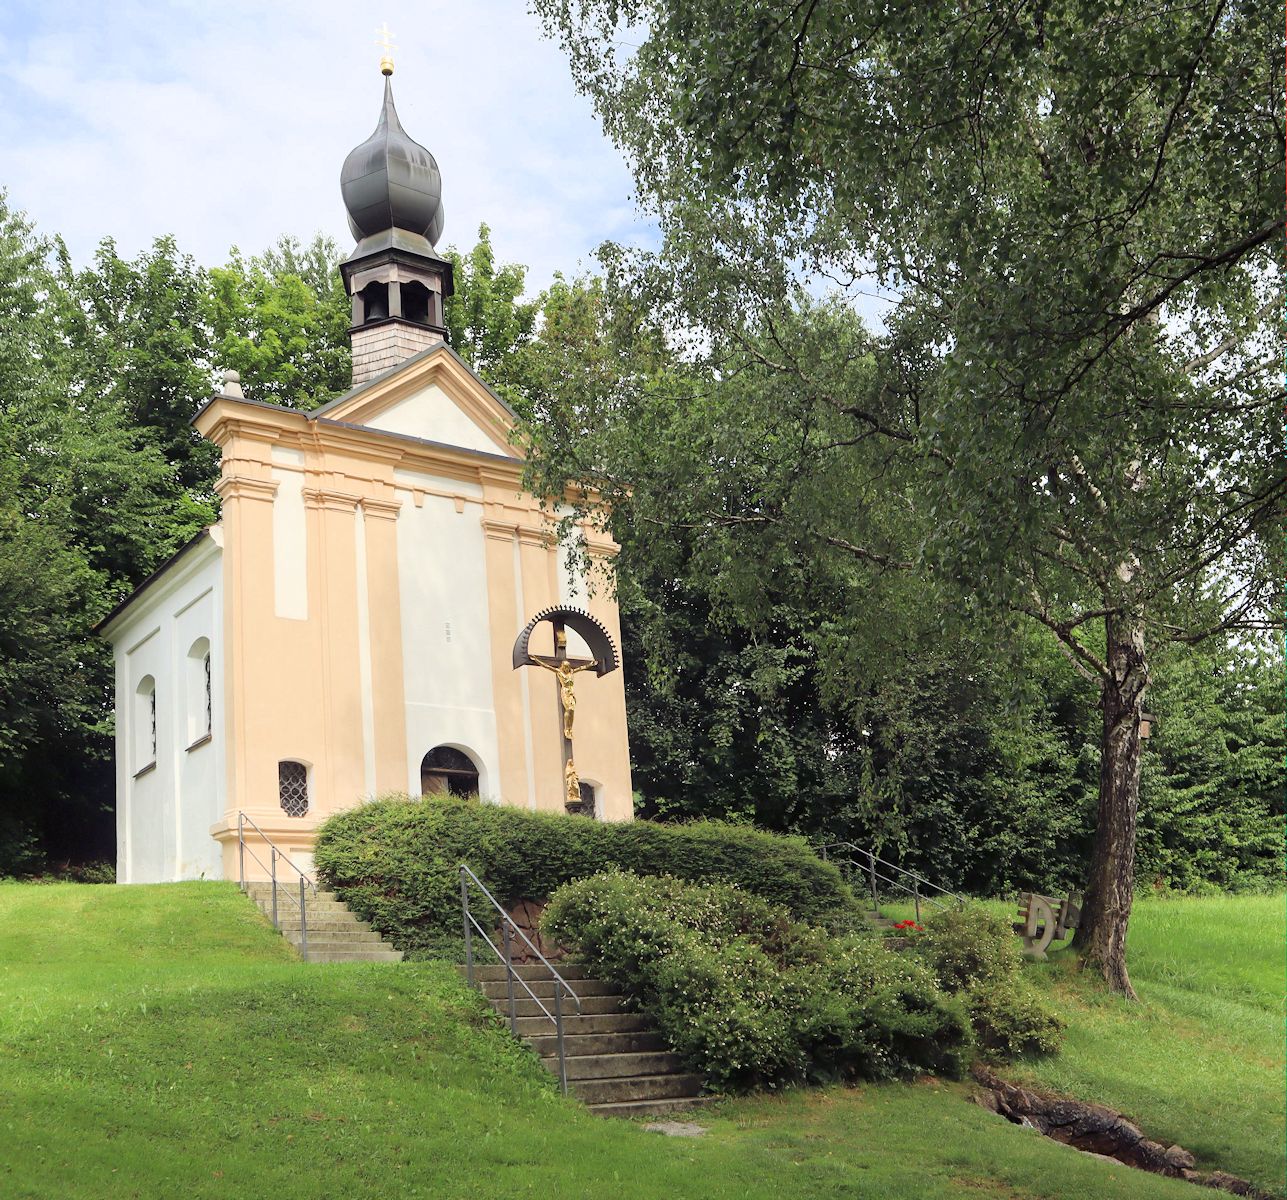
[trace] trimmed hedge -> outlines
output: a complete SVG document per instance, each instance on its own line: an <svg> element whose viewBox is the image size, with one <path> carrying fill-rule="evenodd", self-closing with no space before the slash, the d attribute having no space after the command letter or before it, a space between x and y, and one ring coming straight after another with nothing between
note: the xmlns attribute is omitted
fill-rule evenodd
<svg viewBox="0 0 1287 1200"><path fill-rule="evenodd" d="M643 874L667 874L692 882L725 882L784 906L797 920L848 928L859 918L854 897L834 866L818 858L803 839L713 822L668 826L648 822L604 823L582 817L483 804L475 799L386 797L330 817L319 829L314 855L318 876L341 895L351 908L412 957L459 954L461 927L458 867L467 863L502 904L547 897L565 883L613 868Z"/></svg>
<svg viewBox="0 0 1287 1200"><path fill-rule="evenodd" d="M677 1054L715 1086L732 1089L851 1078L885 1079L926 1071L958 1075L969 1046L969 1024L960 1006L939 991L928 969L887 949L873 936L835 936L792 920L786 909L725 885L690 885L673 878L606 873L572 883L556 891L542 921L543 932L571 948L598 973L622 985L652 1018Z"/></svg>

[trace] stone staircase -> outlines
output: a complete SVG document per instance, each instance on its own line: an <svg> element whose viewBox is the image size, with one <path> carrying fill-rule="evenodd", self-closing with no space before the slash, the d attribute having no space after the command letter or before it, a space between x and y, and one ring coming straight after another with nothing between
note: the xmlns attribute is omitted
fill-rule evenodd
<svg viewBox="0 0 1287 1200"><path fill-rule="evenodd" d="M308 962L400 962L404 953L392 948L367 923L357 919L335 893L327 891L309 891L306 898L307 919ZM280 932L298 949L302 942L299 906L290 898L298 896L297 890L289 891L278 885L278 916ZM270 921L272 910L272 888L270 883L247 883L246 892Z"/></svg>
<svg viewBox="0 0 1287 1200"><path fill-rule="evenodd" d="M667 1050L661 1035L650 1029L644 1016L623 1010L621 993L612 983L589 976L583 967L561 963L556 968L581 999L580 1013L571 999L564 996L564 1036L569 1091L598 1115L623 1117L668 1114L700 1106L711 1098L702 1094L703 1077L685 1071L678 1057ZM559 1074L558 1041L554 1025L521 985L516 985L516 1020L518 1032L553 1073ZM474 981L493 1006L509 1021L508 994L504 967L499 964L474 966ZM520 965L514 969L552 1014L554 982L549 970L542 964Z"/></svg>

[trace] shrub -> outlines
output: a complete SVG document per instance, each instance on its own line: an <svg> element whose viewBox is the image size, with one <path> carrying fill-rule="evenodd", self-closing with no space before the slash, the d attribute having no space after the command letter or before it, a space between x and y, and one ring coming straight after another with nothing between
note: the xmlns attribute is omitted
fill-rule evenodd
<svg viewBox="0 0 1287 1200"><path fill-rule="evenodd" d="M913 951L932 970L940 986L961 996L967 1010L977 1045L986 1053L1000 1058L1027 1053L1054 1053L1062 1041L1063 1022L1044 1006L1042 998L1023 981L1020 942L1004 918L976 904L961 908L938 911L925 920L925 929L913 941Z"/></svg>
<svg viewBox="0 0 1287 1200"><path fill-rule="evenodd" d="M1039 994L1021 979L1015 978L998 987L981 987L966 993L964 998L977 1044L986 1055L1008 1058L1023 1054L1047 1054L1056 1052L1061 1045L1064 1022L1055 1014L1046 1009Z"/></svg>
<svg viewBox="0 0 1287 1200"><path fill-rule="evenodd" d="M1020 943L1010 926L1003 918L977 904L937 911L926 918L923 932L916 937L914 944L915 953L928 965L943 988L955 992L975 989L981 985L1014 979L1021 967Z"/></svg>
<svg viewBox="0 0 1287 1200"><path fill-rule="evenodd" d="M856 1077L886 1079L919 1070L956 1077L966 1062L971 1030L963 1008L939 991L930 972L906 954L889 950L879 939L852 935L831 940L819 971L821 986L813 989L806 1035L815 1079Z"/></svg>
<svg viewBox="0 0 1287 1200"><path fill-rule="evenodd" d="M642 874L668 874L683 880L729 883L783 906L797 919L821 923L852 921L858 907L835 867L819 859L802 839L712 822L663 826L646 822L606 823L564 814L534 812L455 798L389 797L334 815L320 827L315 850L317 872L352 908L413 957L460 953L459 864L467 863L503 905L522 899L543 899L563 884L613 867Z"/></svg>
<svg viewBox="0 0 1287 1200"><path fill-rule="evenodd" d="M962 1011L936 990L931 975L920 965L889 952L875 938L835 937L791 919L788 910L728 886L689 885L677 880L610 872L572 883L555 892L543 920L543 931L575 950L591 967L623 985L657 1024L677 1054L714 1084L734 1089L804 1080L892 1077L923 1069L957 1073L970 1031Z"/></svg>

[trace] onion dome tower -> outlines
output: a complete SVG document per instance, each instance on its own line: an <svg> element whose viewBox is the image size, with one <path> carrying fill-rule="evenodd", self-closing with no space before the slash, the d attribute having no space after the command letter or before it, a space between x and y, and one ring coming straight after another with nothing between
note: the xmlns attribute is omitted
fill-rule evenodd
<svg viewBox="0 0 1287 1200"><path fill-rule="evenodd" d="M357 247L340 268L346 290L352 301L353 385L359 385L446 338L443 301L454 293L452 264L435 253L434 245L442 233L441 176L433 154L405 134L395 108L391 84L393 61L386 56L380 66L385 79L383 105L374 134L348 154L341 172L341 192Z"/></svg>

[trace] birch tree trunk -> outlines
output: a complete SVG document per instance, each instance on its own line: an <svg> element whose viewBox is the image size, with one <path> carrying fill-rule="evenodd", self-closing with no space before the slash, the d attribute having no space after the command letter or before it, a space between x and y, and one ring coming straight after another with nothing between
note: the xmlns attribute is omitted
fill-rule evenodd
<svg viewBox="0 0 1287 1200"><path fill-rule="evenodd" d="M1111 615L1107 620L1106 659L1108 671L1102 685L1101 766L1097 824L1088 884L1076 941L1086 965L1098 970L1112 989L1137 1000L1126 967L1126 940L1133 899L1135 845L1141 759L1140 718L1148 682L1142 624L1128 617Z"/></svg>

